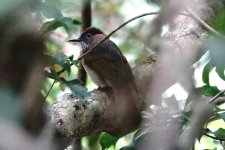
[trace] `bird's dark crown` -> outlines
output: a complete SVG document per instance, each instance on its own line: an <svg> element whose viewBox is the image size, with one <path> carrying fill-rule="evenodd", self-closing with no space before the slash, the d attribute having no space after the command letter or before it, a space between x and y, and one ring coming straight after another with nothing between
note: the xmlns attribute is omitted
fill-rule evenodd
<svg viewBox="0 0 225 150"><path fill-rule="evenodd" d="M99 34L104 34L105 35L101 30L95 27L90 27L86 29L85 29L82 33L79 39L81 39L85 38L85 36L89 33L93 36Z"/></svg>

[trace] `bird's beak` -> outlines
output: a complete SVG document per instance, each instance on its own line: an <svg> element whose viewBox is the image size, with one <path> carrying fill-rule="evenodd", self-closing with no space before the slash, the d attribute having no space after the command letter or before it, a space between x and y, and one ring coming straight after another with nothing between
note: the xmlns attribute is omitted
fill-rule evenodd
<svg viewBox="0 0 225 150"><path fill-rule="evenodd" d="M78 38L79 39L74 39L66 41L72 43L81 42L82 40Z"/></svg>

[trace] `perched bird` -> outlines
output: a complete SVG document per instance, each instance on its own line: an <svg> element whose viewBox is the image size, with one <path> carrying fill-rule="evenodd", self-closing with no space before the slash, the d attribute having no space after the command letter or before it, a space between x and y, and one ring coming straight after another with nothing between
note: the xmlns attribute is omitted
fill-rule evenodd
<svg viewBox="0 0 225 150"><path fill-rule="evenodd" d="M126 59L117 46L114 42L109 39L107 39L95 48L81 60L83 66L87 73L96 85L98 85L100 88L111 87L115 98L114 104L117 109L117 115L122 115L123 120L120 121L125 122L129 124L134 121L139 122L140 116L136 107L135 101L136 95L137 90L136 89L134 80L132 72L130 67ZM100 41L105 38L106 35L99 29L94 27L90 27L83 31L82 35L77 39L69 40L69 42L80 42L82 49L81 55L87 52L92 48Z"/></svg>

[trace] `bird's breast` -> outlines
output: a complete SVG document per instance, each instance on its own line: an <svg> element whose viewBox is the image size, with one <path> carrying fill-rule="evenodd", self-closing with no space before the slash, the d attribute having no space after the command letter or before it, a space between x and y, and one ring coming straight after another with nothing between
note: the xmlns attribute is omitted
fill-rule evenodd
<svg viewBox="0 0 225 150"><path fill-rule="evenodd" d="M91 64L92 66L91 62L88 62L84 60L81 61L81 62L88 75L89 75L91 79L96 85L100 87L104 87L108 86L105 80L97 73L96 72L92 67Z"/></svg>

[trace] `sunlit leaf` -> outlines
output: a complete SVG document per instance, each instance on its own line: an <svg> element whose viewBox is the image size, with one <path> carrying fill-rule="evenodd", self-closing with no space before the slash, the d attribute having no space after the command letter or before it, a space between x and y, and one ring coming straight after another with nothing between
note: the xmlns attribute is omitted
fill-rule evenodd
<svg viewBox="0 0 225 150"><path fill-rule="evenodd" d="M225 123L225 112L219 114Z"/></svg>
<svg viewBox="0 0 225 150"><path fill-rule="evenodd" d="M65 91L65 87L64 84L60 83L59 86L59 87L61 91Z"/></svg>
<svg viewBox="0 0 225 150"><path fill-rule="evenodd" d="M115 137L110 135L111 134L105 133L104 132L100 139L100 143L102 147L102 150L104 150L112 146L115 146L117 141L118 141L119 137Z"/></svg>
<svg viewBox="0 0 225 150"><path fill-rule="evenodd" d="M74 57L74 55L72 55L67 58L72 61Z"/></svg>
<svg viewBox="0 0 225 150"><path fill-rule="evenodd" d="M68 86L74 95L75 96L81 99L85 99L83 98L90 96L90 94L85 86L83 86L80 80L76 79L69 81L64 80L66 79L61 78L62 82L67 86Z"/></svg>
<svg viewBox="0 0 225 150"><path fill-rule="evenodd" d="M59 78L67 78L68 77L66 72L65 71L63 72L57 75L59 75Z"/></svg>
<svg viewBox="0 0 225 150"><path fill-rule="evenodd" d="M73 60L72 62L75 66L79 67L79 65L80 61L78 60Z"/></svg>
<svg viewBox="0 0 225 150"><path fill-rule="evenodd" d="M207 122L209 123L216 120L223 119L224 121L225 117L225 109L222 109L217 106L215 106L213 112L214 115L213 116L209 118Z"/></svg>
<svg viewBox="0 0 225 150"><path fill-rule="evenodd" d="M62 69L64 68L62 66L58 64L54 64L54 70L57 72L61 70Z"/></svg>
<svg viewBox="0 0 225 150"><path fill-rule="evenodd" d="M220 128L212 133L214 134L214 135L219 138L225 138L225 129L221 128Z"/></svg>
<svg viewBox="0 0 225 150"><path fill-rule="evenodd" d="M46 76L57 81L61 81L61 80L58 75L56 71L53 69L51 69L50 72L45 72Z"/></svg>
<svg viewBox="0 0 225 150"><path fill-rule="evenodd" d="M224 112L225 110L225 109L221 108L217 106L215 106L215 112Z"/></svg>
<svg viewBox="0 0 225 150"><path fill-rule="evenodd" d="M213 28L218 31L224 34L225 34L225 27L224 29L225 25L225 9L223 8L224 9L220 9L215 17L214 22L212 24Z"/></svg>
<svg viewBox="0 0 225 150"><path fill-rule="evenodd" d="M41 31L44 33L52 31L60 27L62 27L68 32L66 33L70 33L72 29L73 26L76 25L82 25L82 23L78 21L75 21L71 18L67 17L63 17L59 19L55 19L51 21L45 22L42 26ZM74 22L77 22L75 25Z"/></svg>
<svg viewBox="0 0 225 150"><path fill-rule="evenodd" d="M215 70L218 75L221 79L225 80L224 68L216 67L216 70Z"/></svg>
<svg viewBox="0 0 225 150"><path fill-rule="evenodd" d="M215 115L214 115L206 121L208 122L206 123L209 123L213 121L220 120L221 118L220 114L219 113L215 113Z"/></svg>
<svg viewBox="0 0 225 150"><path fill-rule="evenodd" d="M87 144L89 148L95 147L98 143L99 145L99 139L101 134L95 134L97 135L93 135L85 137L86 141L87 139Z"/></svg>
<svg viewBox="0 0 225 150"><path fill-rule="evenodd" d="M75 19L73 19L72 23L75 25L82 25L84 24L80 21Z"/></svg>
<svg viewBox="0 0 225 150"><path fill-rule="evenodd" d="M59 64L59 65L63 66L63 67L68 73L68 75L71 71L71 68L70 61L68 57L62 53L59 53L55 55L55 63Z"/></svg>
<svg viewBox="0 0 225 150"><path fill-rule="evenodd" d="M221 91L215 86L203 85L205 86L200 87L202 94L204 94L206 96L214 96Z"/></svg>

